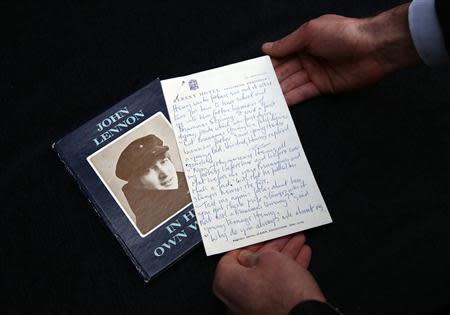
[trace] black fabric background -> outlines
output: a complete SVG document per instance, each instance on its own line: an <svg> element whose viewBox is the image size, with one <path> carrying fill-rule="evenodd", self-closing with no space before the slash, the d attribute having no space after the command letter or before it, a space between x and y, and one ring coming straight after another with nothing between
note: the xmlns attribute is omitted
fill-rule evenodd
<svg viewBox="0 0 450 315"><path fill-rule="evenodd" d="M403 1L303 0L298 1L249 1L216 3L205 1L157 1L140 4L124 2L119 6L103 1L80 3L61 1L55 6L14 2L0 4L2 26L1 71L1 135L3 151L1 155L2 233L1 260L2 313L101 314L221 314L225 308L212 294L211 285L218 256L206 257L201 246L146 286L114 238L98 218L51 148L53 142L157 77L167 78L204 70L261 55L260 46L264 41L277 39L311 18L327 13L360 17L375 14ZM450 302L450 242L448 233L450 185L450 80L449 69L434 70L421 66L399 72L366 90L334 96L323 96L296 106L291 111L310 163L334 221L332 225L314 229L305 233L313 250L312 271L329 300L347 314L444 314Z"/></svg>

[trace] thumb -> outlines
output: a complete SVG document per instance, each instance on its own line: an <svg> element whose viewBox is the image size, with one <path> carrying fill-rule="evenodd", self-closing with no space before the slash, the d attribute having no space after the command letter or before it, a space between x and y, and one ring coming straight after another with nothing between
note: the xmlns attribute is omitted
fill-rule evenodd
<svg viewBox="0 0 450 315"><path fill-rule="evenodd" d="M251 267L257 264L258 260L258 254L248 250L242 250L239 254L238 259L241 265L245 266L246 267Z"/></svg>
<svg viewBox="0 0 450 315"><path fill-rule="evenodd" d="M309 31L306 26L310 23L307 22L301 26L296 30L283 38L274 42L269 42L262 45L262 51L266 54L273 57L281 58L287 56L291 54L300 52L305 49L308 43L309 37Z"/></svg>

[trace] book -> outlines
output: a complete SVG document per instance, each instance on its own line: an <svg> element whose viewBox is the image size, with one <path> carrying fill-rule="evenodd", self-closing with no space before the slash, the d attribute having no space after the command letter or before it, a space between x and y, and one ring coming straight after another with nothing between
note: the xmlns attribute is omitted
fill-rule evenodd
<svg viewBox="0 0 450 315"><path fill-rule="evenodd" d="M80 127L54 144L54 148L69 171L74 177L98 214L109 228L146 281L158 274L202 241L207 255L212 255L275 238L332 222L331 218L305 155L296 129L288 109L269 57L265 56L181 77L160 81L156 80Z"/></svg>
<svg viewBox="0 0 450 315"><path fill-rule="evenodd" d="M177 146L171 126L161 87L160 81L156 79L148 85L118 103L53 144L54 149L69 172L79 184L81 190L86 196L93 208L120 244L146 282L150 280L188 252L201 241L196 218L187 186ZM148 171L149 167L156 164L163 170L159 176L163 179L156 183L157 187L147 190L135 180L136 174ZM145 185L152 185L151 178Z"/></svg>

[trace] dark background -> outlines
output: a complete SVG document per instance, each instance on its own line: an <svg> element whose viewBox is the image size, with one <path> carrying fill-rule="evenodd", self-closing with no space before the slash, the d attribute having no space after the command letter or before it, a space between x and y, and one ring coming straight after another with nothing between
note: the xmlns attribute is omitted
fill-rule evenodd
<svg viewBox="0 0 450 315"><path fill-rule="evenodd" d="M328 13L360 17L375 14L403 1L299 0L293 1L208 2L204 1L148 1L143 5L129 2L116 7L105 1L78 3L61 0L57 6L13 2L0 4L2 25L1 64L1 135L3 151L1 155L2 233L1 258L2 313L12 314L26 312L48 313L147 314L221 314L225 309L210 291L218 256L206 257L201 245L149 284L145 284L114 238L98 218L51 148L53 142L157 77L162 79L191 73L259 56L261 43L284 36L309 19ZM323 96L296 106L291 111L310 163L334 221L331 225L307 231L307 239L313 250L312 271L329 300L347 314L444 314L450 302L450 238L448 234L450 185L450 77L448 68L439 70L421 66L399 72L366 90L334 96Z"/></svg>

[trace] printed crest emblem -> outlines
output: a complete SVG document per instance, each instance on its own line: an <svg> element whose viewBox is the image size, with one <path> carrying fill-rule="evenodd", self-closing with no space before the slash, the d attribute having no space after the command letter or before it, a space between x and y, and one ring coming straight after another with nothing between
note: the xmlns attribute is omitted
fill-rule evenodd
<svg viewBox="0 0 450 315"><path fill-rule="evenodd" d="M188 81L188 84L191 91L194 91L198 89L199 87L198 88L198 84L197 80L193 79L192 79Z"/></svg>

